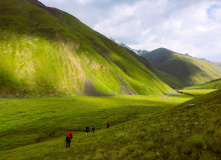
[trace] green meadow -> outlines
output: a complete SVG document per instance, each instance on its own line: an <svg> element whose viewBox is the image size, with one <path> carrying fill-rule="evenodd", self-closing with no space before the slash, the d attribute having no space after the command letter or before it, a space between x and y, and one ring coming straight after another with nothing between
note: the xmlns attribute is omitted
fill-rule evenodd
<svg viewBox="0 0 221 160"><path fill-rule="evenodd" d="M210 81L206 83L193 86L189 87L186 87L183 89L188 90L199 90L214 89L221 89L221 79L217 79Z"/></svg>
<svg viewBox="0 0 221 160"><path fill-rule="evenodd" d="M221 88L221 79L217 79L201 84L188 87L186 87L180 90L178 90L178 92L183 94L190 95L195 96L193 97L199 96L210 93L211 92L215 91Z"/></svg>
<svg viewBox="0 0 221 160"><path fill-rule="evenodd" d="M1 128L0 137L1 159L77 159L148 159L186 159L219 160L221 155L221 98L221 89L217 91L194 98L184 94L177 94L161 97L139 96L90 97L47 97L23 99L0 99L0 116ZM67 131L73 132L73 138L70 149L66 149L64 141ZM85 133L86 125L91 129L88 138ZM97 127L93 135L91 128L95 125ZM106 122L110 122L110 128L106 128Z"/></svg>
<svg viewBox="0 0 221 160"><path fill-rule="evenodd" d="M60 156L72 158L72 152L81 157L88 153L88 149L92 152L97 148L93 145L91 146L87 144L87 141L98 145L102 148L103 142L106 143L105 138L108 135L114 139L121 137L132 129L127 128L126 133L122 127L129 122L133 122L137 119L142 119L148 116L161 112L166 109L171 108L181 103L190 99L191 97L179 94L181 95L171 95L168 97L127 96L107 97L46 97L22 99L0 99L0 141L1 155L3 155L4 159L16 159L20 156L20 159L40 159L61 158ZM71 144L71 150L66 151L64 145L64 141L67 131L71 131L74 136L73 141ZM86 137L84 130L86 126L91 128L95 125L96 127L95 134L89 133L89 137ZM111 126L107 131L106 124L109 120ZM108 143L115 144L110 138ZM87 156L82 158L85 159L91 159ZM117 148L121 147L118 143ZM53 155L46 156L51 153ZM94 148L91 151L90 147ZM21 154L25 152L28 154Z"/></svg>
<svg viewBox="0 0 221 160"><path fill-rule="evenodd" d="M183 94L190 95L191 97L191 95L195 97L198 96L199 96L210 93L211 92L218 90L216 89L185 89L185 88L181 90L178 90L178 92Z"/></svg>

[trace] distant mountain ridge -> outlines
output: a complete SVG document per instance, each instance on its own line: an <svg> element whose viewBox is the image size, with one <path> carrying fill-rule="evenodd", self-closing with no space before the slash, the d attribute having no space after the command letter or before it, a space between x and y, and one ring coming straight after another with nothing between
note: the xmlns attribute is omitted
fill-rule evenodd
<svg viewBox="0 0 221 160"><path fill-rule="evenodd" d="M55 8L48 7L36 0L0 0L0 51L1 55L0 64L0 97L5 97L16 96L20 97L33 96L58 95L77 95L100 96L109 96L121 94L126 95L163 95L174 90L164 83L149 70L128 53L126 49L118 45L104 36L85 25L75 17L65 12Z"/></svg>
<svg viewBox="0 0 221 160"><path fill-rule="evenodd" d="M218 65L217 66L221 67L221 62L210 62L213 63L214 65Z"/></svg>
<svg viewBox="0 0 221 160"><path fill-rule="evenodd" d="M204 60L213 64L217 66L221 67L221 62L215 62L205 59L207 58L202 58L192 57L194 58L195 58L199 59ZM185 55L188 56L193 57L190 55L186 53Z"/></svg>
<svg viewBox="0 0 221 160"><path fill-rule="evenodd" d="M159 70L152 66L152 64L145 58L136 54L134 51L128 49L128 52L133 56L141 63L147 68L151 71L160 79L174 89L179 89L184 87L181 81L179 80L175 77L171 75Z"/></svg>
<svg viewBox="0 0 221 160"><path fill-rule="evenodd" d="M144 57L156 68L173 76L180 80L185 86L189 86L193 85L200 84L216 79L221 77L221 70L220 68L205 60L200 59L191 57L191 56L180 54L169 50L165 48L159 48L157 49L152 51L142 56Z"/></svg>
<svg viewBox="0 0 221 160"><path fill-rule="evenodd" d="M217 62L218 63L211 62L207 60L204 58L195 58L188 54L189 53L183 54L177 53L165 48L159 48L149 52L145 50L139 50L131 49L130 47L123 43L117 41L112 38L110 39L112 40L118 44L128 49L129 52L139 61L143 64L162 80L173 88L181 88L185 86L189 86L204 83L215 79L220 77L221 73L221 68L215 66L221 66L221 64ZM191 73L194 68L196 70L193 72L201 71L200 75L197 79L197 74ZM171 58L172 56L170 55L180 55L181 57L176 60L175 59L177 58ZM202 63L204 60L206 65L211 67L209 67L209 71L208 71L205 66L204 68ZM176 66L170 69L168 69L167 65L169 65ZM140 57L139 56L146 58L149 62L147 62ZM171 59L169 63L167 63L166 64L167 59ZM189 67L185 66L187 63L185 62L189 62ZM177 65L183 62L183 66L182 63L178 68ZM197 64L197 61L201 63L201 65ZM132 53L132 52L136 53L136 55ZM180 59L180 63L178 61L178 59ZM194 58L195 62L192 62ZM159 71L163 71L160 74ZM183 61L182 59L187 59ZM173 77L171 77L167 76L169 75ZM161 67L158 65L162 65L162 66ZM191 69L191 66L194 67ZM188 78L188 77L192 77L193 78ZM161 63L165 63L163 65ZM167 73L167 75L164 74ZM177 61L176 63L174 62ZM196 66L195 64L196 61ZM176 64L171 64L174 63ZM185 81L187 80L188 82Z"/></svg>
<svg viewBox="0 0 221 160"><path fill-rule="evenodd" d="M147 50L139 50L131 49L130 47L123 43L117 41L112 38L111 39L111 40L123 47L127 49L129 53L141 63L148 69L151 71L161 80L174 89L179 89L184 87L181 81L177 79L177 78L166 73L156 69L147 59L142 56L150 52L146 51Z"/></svg>

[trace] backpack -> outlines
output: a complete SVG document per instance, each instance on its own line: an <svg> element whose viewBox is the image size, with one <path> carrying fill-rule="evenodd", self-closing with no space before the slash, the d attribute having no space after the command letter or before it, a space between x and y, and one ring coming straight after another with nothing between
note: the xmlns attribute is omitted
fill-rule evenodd
<svg viewBox="0 0 221 160"><path fill-rule="evenodd" d="M70 136L72 140L73 136L71 132L67 132L67 136Z"/></svg>
<svg viewBox="0 0 221 160"><path fill-rule="evenodd" d="M67 136L66 137L66 141L69 142L71 141L71 136L69 135Z"/></svg>

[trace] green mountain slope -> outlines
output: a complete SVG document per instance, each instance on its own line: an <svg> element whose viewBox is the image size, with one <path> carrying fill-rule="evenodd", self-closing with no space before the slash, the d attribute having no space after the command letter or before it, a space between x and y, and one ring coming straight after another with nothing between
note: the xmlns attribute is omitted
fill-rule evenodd
<svg viewBox="0 0 221 160"><path fill-rule="evenodd" d="M162 82L150 71L146 68L133 57L122 47L113 42L102 35L91 29L72 16L64 12L54 8L47 7L36 0L24 0L20 1L14 0L0 0L0 51L1 55L0 64L0 96L33 96L70 94L73 95L90 95L99 96L104 95L127 94L160 95L173 91L169 86Z"/></svg>
<svg viewBox="0 0 221 160"><path fill-rule="evenodd" d="M144 55L144 57L148 59L153 66L157 68L157 69L167 73L175 77L181 81L185 86L188 86L197 84L201 84L221 77L221 72L220 68L204 60L199 59L184 55L176 53L167 49L163 48L159 48Z"/></svg>
<svg viewBox="0 0 221 160"><path fill-rule="evenodd" d="M195 89L221 89L221 79L215 79L217 80L213 80L209 82L202 84L189 87L184 88L186 89L192 89L190 90Z"/></svg>
<svg viewBox="0 0 221 160"><path fill-rule="evenodd" d="M174 89L178 89L183 88L183 86L182 82L175 77L171 75L166 73L166 72L161 71L153 67L151 63L145 58L136 54L136 53L131 50L127 49L129 53L141 63L148 69L151 71L159 78L164 82Z"/></svg>

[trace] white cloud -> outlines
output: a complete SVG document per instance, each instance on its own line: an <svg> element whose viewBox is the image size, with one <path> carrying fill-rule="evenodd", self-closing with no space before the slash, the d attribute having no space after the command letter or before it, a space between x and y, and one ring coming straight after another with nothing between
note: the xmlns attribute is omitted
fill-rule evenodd
<svg viewBox="0 0 221 160"><path fill-rule="evenodd" d="M47 2L47 6L52 6L63 10L75 16L87 25L108 37L113 37L117 40L127 44L136 49L141 49L152 50L160 47L164 47L180 53L187 53L193 56L206 58L210 60L218 60L214 57L219 57L221 62L221 56L219 56L221 52L221 1L217 0L185 0L181 1L175 0L40 0L42 3Z"/></svg>
<svg viewBox="0 0 221 160"><path fill-rule="evenodd" d="M221 6L220 8L215 10L214 12L214 16L217 21L221 22Z"/></svg>
<svg viewBox="0 0 221 160"><path fill-rule="evenodd" d="M39 0L45 4L51 4L52 0ZM64 3L68 0L53 0L54 3Z"/></svg>
<svg viewBox="0 0 221 160"><path fill-rule="evenodd" d="M79 3L84 5L90 3L94 2L95 1L97 0L77 0Z"/></svg>
<svg viewBox="0 0 221 160"><path fill-rule="evenodd" d="M186 8L178 9L180 10L173 9L173 12L169 11L163 11L168 16L166 17L157 12L158 15L153 16L160 22L156 22L155 20L151 21L156 23L149 23L149 27L155 32L152 36L150 32L150 34L144 37L141 31L140 37L141 43L136 45L132 44L130 46L137 49L139 48L152 50L160 47L164 47L181 53L187 53L197 57L204 57L208 59L214 60L215 55L220 58L219 53L220 55L220 50L218 46L221 46L221 37L220 32L221 26L217 19L211 22L208 18L206 10L214 3L211 1L199 1L201 2L190 4Z"/></svg>

